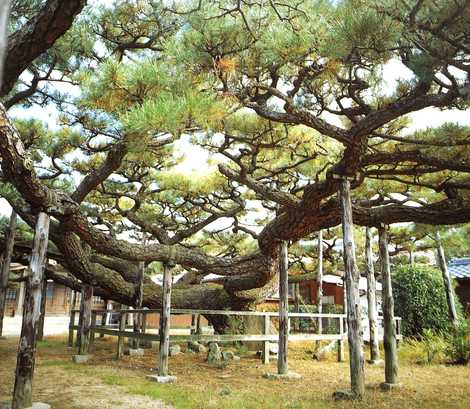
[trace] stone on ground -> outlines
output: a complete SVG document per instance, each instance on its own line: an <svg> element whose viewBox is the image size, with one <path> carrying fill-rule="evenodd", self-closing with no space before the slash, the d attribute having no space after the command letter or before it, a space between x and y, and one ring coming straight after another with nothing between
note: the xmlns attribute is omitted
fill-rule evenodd
<svg viewBox="0 0 470 409"><path fill-rule="evenodd" d="M384 360L380 359L376 360L367 360L367 363L371 365L380 365L384 363Z"/></svg>
<svg viewBox="0 0 470 409"><path fill-rule="evenodd" d="M173 383L177 381L177 377L175 376L167 375L169 376L150 375L147 375L146 378L154 382L161 383Z"/></svg>
<svg viewBox="0 0 470 409"><path fill-rule="evenodd" d="M203 353L207 352L207 348L203 345L200 343L196 341L189 341L187 345L187 351L192 351L198 353Z"/></svg>
<svg viewBox="0 0 470 409"><path fill-rule="evenodd" d="M211 342L208 347L209 349L208 348L207 362L212 364L220 362L222 359L222 355L219 347L217 343L213 342Z"/></svg>
<svg viewBox="0 0 470 409"><path fill-rule="evenodd" d="M298 380L302 378L303 377L299 374L294 372L289 372L285 374L271 373L265 373L263 376L264 378L274 380Z"/></svg>
<svg viewBox="0 0 470 409"><path fill-rule="evenodd" d="M222 352L222 359L226 361L233 360L235 356L235 355L232 351L228 350Z"/></svg>
<svg viewBox="0 0 470 409"><path fill-rule="evenodd" d="M169 356L173 356L177 355L181 353L181 347L177 344L171 344L169 348Z"/></svg>
<svg viewBox="0 0 470 409"><path fill-rule="evenodd" d="M341 400L353 400L357 397L356 396L352 391L348 390L340 390L333 393L333 398L338 401Z"/></svg>
<svg viewBox="0 0 470 409"><path fill-rule="evenodd" d="M128 350L129 356L133 357L140 356L144 356L144 349L142 348L138 348L136 349L130 349Z"/></svg>
<svg viewBox="0 0 470 409"><path fill-rule="evenodd" d="M72 360L74 363L81 364L88 362L92 357L92 355L73 355L72 358Z"/></svg>

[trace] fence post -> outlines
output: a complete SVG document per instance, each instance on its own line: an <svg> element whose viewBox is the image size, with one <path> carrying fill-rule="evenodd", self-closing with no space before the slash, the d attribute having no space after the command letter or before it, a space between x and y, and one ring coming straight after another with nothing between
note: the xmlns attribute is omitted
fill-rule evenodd
<svg viewBox="0 0 470 409"><path fill-rule="evenodd" d="M126 324L126 313L121 311L120 310L119 317L119 328L118 339L117 348L116 359L119 360L122 356L123 354L124 338L122 334L125 330Z"/></svg>
<svg viewBox="0 0 470 409"><path fill-rule="evenodd" d="M264 348L263 359L263 364L269 364L270 357L269 342L268 340L265 340L263 344ZM264 316L264 332L263 330L264 335L268 335L270 331L270 317L267 313Z"/></svg>

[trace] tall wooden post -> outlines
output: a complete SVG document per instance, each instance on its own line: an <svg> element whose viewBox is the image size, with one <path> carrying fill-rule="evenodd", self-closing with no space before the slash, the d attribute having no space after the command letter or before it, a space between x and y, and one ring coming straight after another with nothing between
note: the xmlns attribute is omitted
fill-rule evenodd
<svg viewBox="0 0 470 409"><path fill-rule="evenodd" d="M143 309L144 286L145 266L145 262L140 262L138 272L138 280L136 288L136 309ZM140 313L136 313L134 321L134 332L139 333L143 333L143 318L144 314ZM136 338L135 341L135 348L141 348L140 340Z"/></svg>
<svg viewBox="0 0 470 409"><path fill-rule="evenodd" d="M278 375L284 375L288 373L288 334L289 330L288 326L288 249L287 242L283 241L280 246L279 265L279 332L278 365Z"/></svg>
<svg viewBox="0 0 470 409"><path fill-rule="evenodd" d="M8 281L10 272L10 266L14 245L15 238L17 217L16 212L12 210L10 218L9 228L8 228L5 239L6 246L5 251L3 256L3 260L0 272L0 338L3 334L3 320L5 313L6 301L6 297L8 285Z"/></svg>
<svg viewBox="0 0 470 409"><path fill-rule="evenodd" d="M47 286L47 280L44 276L42 283L41 290L41 300L40 317L38 327L37 341L41 341L43 340L44 332L45 316L46 312L46 308Z"/></svg>
<svg viewBox="0 0 470 409"><path fill-rule="evenodd" d="M171 268L168 263L164 263L162 298L162 308L160 316L160 323L159 336L160 340L159 361L159 367L158 372L159 376L168 376L168 362L169 348L170 324L171 302L172 279Z"/></svg>
<svg viewBox="0 0 470 409"><path fill-rule="evenodd" d="M456 310L454 297L454 293L450 276L447 266L444 250L442 244L441 238L439 232L436 233L437 253L437 258L440 270L441 270L443 279L447 302L449 314L451 320L454 327L458 326L458 318Z"/></svg>
<svg viewBox="0 0 470 409"><path fill-rule="evenodd" d="M89 352L90 337L91 321L91 315L93 292L93 287L85 283L82 288L82 301L80 307L80 314L82 319L79 330L80 334L79 355L87 355Z"/></svg>
<svg viewBox="0 0 470 409"><path fill-rule="evenodd" d="M71 300L70 307L70 315L69 328L68 347L73 347L74 332L75 318L75 309L76 305L77 293L75 290L72 290Z"/></svg>
<svg viewBox="0 0 470 409"><path fill-rule="evenodd" d="M22 409L32 407L32 385L35 362L35 358L37 335L37 328L40 316L41 298L41 285L43 280L44 270L44 262L47 250L50 218L47 214L41 212L38 216L35 232L32 252L30 264L30 275L27 281L27 288L21 334L18 350L15 382L12 405L12 409Z"/></svg>
<svg viewBox="0 0 470 409"><path fill-rule="evenodd" d="M19 292L17 298L17 308L15 312L15 316L19 317L23 317L23 313L26 295L26 285L24 281L21 281L20 284ZM22 275L26 274L23 270Z"/></svg>
<svg viewBox="0 0 470 409"><path fill-rule="evenodd" d="M361 310L359 290L359 283L360 275L356 263L355 247L353 231L353 222L349 180L343 179L340 186L340 198L342 214L343 246L343 255L345 272L348 336L350 362L351 390L353 397L360 398L364 395L365 388L363 342L363 333L361 323Z"/></svg>
<svg viewBox="0 0 470 409"><path fill-rule="evenodd" d="M376 295L376 281L373 262L372 241L372 233L370 228L366 227L365 231L366 235L365 246L367 285L368 314L369 326L370 363L375 363L380 360L378 324L378 317Z"/></svg>
<svg viewBox="0 0 470 409"><path fill-rule="evenodd" d="M109 300L105 299L104 302L104 312L101 317L101 321L100 325L104 328L107 324L108 314L108 310ZM100 333L99 337L102 338L104 338L105 333Z"/></svg>
<svg viewBox="0 0 470 409"><path fill-rule="evenodd" d="M318 268L316 280L317 286L317 311L320 315L322 313L323 293L323 238L322 229L318 233ZM320 317L318 321L318 334L322 334L322 318Z"/></svg>
<svg viewBox="0 0 470 409"><path fill-rule="evenodd" d="M382 275L382 296L383 312L384 334L385 377L385 382L381 385L383 389L391 389L397 382L398 371L397 350L396 327L394 316L394 302L393 298L391 276L389 255L388 248L388 236L385 225L379 226L379 244Z"/></svg>

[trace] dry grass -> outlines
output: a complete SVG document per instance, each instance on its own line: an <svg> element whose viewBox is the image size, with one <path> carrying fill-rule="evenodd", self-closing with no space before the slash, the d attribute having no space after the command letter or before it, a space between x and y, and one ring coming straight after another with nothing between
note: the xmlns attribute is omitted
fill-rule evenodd
<svg viewBox="0 0 470 409"><path fill-rule="evenodd" d="M470 367L435 365L415 365L401 361L400 380L406 387L402 390L390 393L381 392L377 387L383 379L383 367L365 366L368 387L366 398L361 402L334 402L331 396L335 390L349 388L349 371L347 363L336 363L333 359L320 362L313 361L307 351L309 346L296 344L290 351L289 367L304 376L301 381L274 381L261 378L264 372L276 370L275 362L265 367L254 356L246 356L222 369L213 368L204 362L204 356L183 354L170 358L170 372L179 377L176 385L158 385L145 380L145 375L150 374L156 365L157 355L155 350L146 350L146 356L142 358L125 357L119 362L114 361L115 339L96 340L93 362L82 366L72 364L69 357L73 352L65 348L62 339L53 339L40 345L35 382L36 399L50 402L55 409L109 408L136 409L144 408L149 409L160 408L158 399L179 409L252 409L265 408L269 409L386 408L427 409L470 408ZM0 400L6 398L12 389L16 347L16 340L0 341L0 356L2 364L0 370Z"/></svg>

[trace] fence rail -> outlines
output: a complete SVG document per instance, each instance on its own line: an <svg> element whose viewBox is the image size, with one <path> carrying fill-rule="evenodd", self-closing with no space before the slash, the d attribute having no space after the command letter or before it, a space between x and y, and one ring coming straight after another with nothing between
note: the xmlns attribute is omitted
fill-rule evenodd
<svg viewBox="0 0 470 409"><path fill-rule="evenodd" d="M245 311L210 310L173 309L170 315L188 315L197 316L206 315L247 316L256 316L264 319L263 330L261 334L203 334L193 325L185 327L190 330L190 334L170 334L171 342L217 342L221 343L232 342L263 342L263 363L269 363L269 343L278 341L278 333L271 333L271 319L279 317L279 312ZM289 316L289 341L326 341L337 342L338 360L342 360L343 342L347 337L346 314L308 313L301 313L291 312ZM146 317L150 314L160 314L161 309L121 309L117 310L93 310L91 320L91 346L93 343L95 334L108 335L118 337L118 345L117 358L122 357L123 343L124 338L132 339L150 342L159 342L160 338L158 333L148 333L145 324L140 332L134 332L133 327L127 325L127 318L134 315L140 315L143 323L147 322ZM335 333L298 333L290 331L291 320L296 318L301 319L309 318L313 321L321 320L336 321ZM73 345L74 331L80 328L75 322L75 318L79 310L72 310L70 315L69 336L69 346ZM119 323L115 325L106 325L106 318L112 314L117 314L119 318ZM397 339L401 341L401 318L396 316ZM101 317L101 324L97 324L97 316ZM379 322L384 318L379 317ZM133 330L127 331L127 327Z"/></svg>

